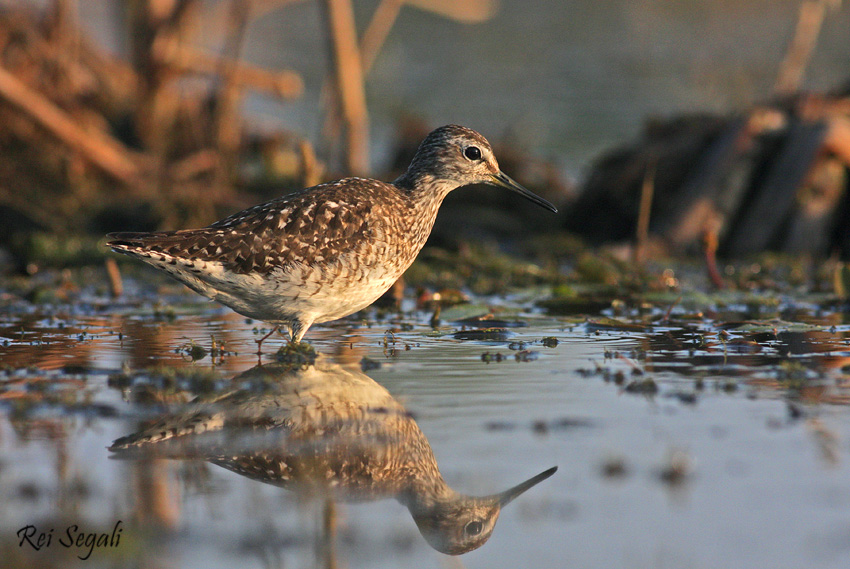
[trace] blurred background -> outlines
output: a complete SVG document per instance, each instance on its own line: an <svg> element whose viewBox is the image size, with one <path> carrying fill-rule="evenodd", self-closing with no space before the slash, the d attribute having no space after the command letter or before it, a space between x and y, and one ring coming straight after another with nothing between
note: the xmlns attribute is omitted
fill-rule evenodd
<svg viewBox="0 0 850 569"><path fill-rule="evenodd" d="M637 135L646 117L698 110L728 112L771 98L783 57L795 31L801 0L526 0L474 0L467 2L420 2L404 3L365 80L372 131L373 170L385 169L400 119L415 117L435 126L453 122L471 125L492 138L511 133L526 150L557 159L571 176L578 178L591 160L603 150ZM304 80L303 96L287 101L250 91L243 108L256 128L276 127L301 133L313 141L320 140L323 113L321 90L328 75L329 55L318 2L286 0L249 3L259 8L245 30L240 56L247 63L271 70L291 69ZM829 13L801 87L823 93L850 81L850 7ZM133 40L125 27L129 2L77 1L82 30L112 54L127 60ZM204 13L193 41L210 53L222 53L227 0L200 2ZM352 3L361 35L378 7L378 0L359 0Z"/></svg>
<svg viewBox="0 0 850 569"><path fill-rule="evenodd" d="M434 238L445 240L458 219L482 219L464 236L499 238L521 231L569 232L593 243L626 242L663 253L697 251L713 238L722 254L736 255L769 249L847 255L843 239L789 239L788 233L841 235L850 148L847 95L850 76L850 6L838 0L627 1L271 0L29 0L0 2L0 244L11 266L32 271L39 263L98 258L96 238L106 231L169 229L200 225L282 193L351 173L391 179L403 170L422 137L433 127L452 122L474 127L493 141L505 171L566 209L560 218L517 220L510 212L523 205L506 196L471 191L450 198ZM758 200L789 202L776 219L764 221ZM791 170L789 188L776 188L770 170ZM799 203L813 195L822 198L810 208L828 211L818 217ZM654 201L643 189L649 177L656 189ZM752 224L765 226L753 241ZM699 209L702 197L715 207ZM796 149L781 156L784 143Z"/></svg>

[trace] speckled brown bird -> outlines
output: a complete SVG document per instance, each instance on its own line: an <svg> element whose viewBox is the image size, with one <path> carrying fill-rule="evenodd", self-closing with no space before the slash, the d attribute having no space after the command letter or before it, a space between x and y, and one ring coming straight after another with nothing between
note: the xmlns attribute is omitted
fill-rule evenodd
<svg viewBox="0 0 850 569"><path fill-rule="evenodd" d="M110 234L108 244L114 251L136 257L166 272L195 291L229 307L242 315L288 329L292 341L299 342L312 324L338 319L367 307L389 289L412 263L431 232L439 207L449 192L464 185L483 183L507 188L556 213L556 207L522 187L501 171L488 141L480 134L463 126L449 125L434 130L422 142L406 173L391 183L353 177L315 186L245 210L204 228L167 232Z"/></svg>
<svg viewBox="0 0 850 569"><path fill-rule="evenodd" d="M258 366L234 378L231 384L244 387L228 392L205 395L172 415L163 416L144 429L116 440L110 448L117 457L134 458L202 459L251 479L334 501L357 502L393 498L406 506L421 533L433 548L448 554L460 554L480 547L490 538L503 507L524 492L555 473L555 466L503 492L486 496L470 496L456 492L443 479L431 446L411 414L383 387L356 368L349 369L319 360L316 365L305 368L279 365Z"/></svg>

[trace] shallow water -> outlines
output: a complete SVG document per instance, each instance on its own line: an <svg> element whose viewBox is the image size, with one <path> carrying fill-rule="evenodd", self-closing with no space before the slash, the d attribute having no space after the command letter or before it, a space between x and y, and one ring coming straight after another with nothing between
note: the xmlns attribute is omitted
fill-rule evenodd
<svg viewBox="0 0 850 569"><path fill-rule="evenodd" d="M0 544L7 566L68 566L91 548L64 547L59 540L74 523L84 532L113 533L121 520L119 546L97 545L82 566L113 566L140 557L139 566L196 567L433 566L502 567L531 566L613 567L846 567L850 556L850 466L850 381L841 367L850 361L850 328L839 315L795 309L796 323L779 320L746 323L699 318L674 309L669 320L638 331L600 317L549 317L521 304L505 320L527 324L484 337L505 337L505 341L456 340L462 325L447 321L432 331L427 313L412 312L389 320L353 320L312 329L308 335L332 389L342 375L390 397L377 410L402 404L427 440L447 485L467 495L498 493L554 465L559 470L505 507L487 544L459 558L449 558L431 548L419 532L410 512L381 485L355 497L338 484L334 514L327 516L317 490L283 489L208 463L209 445L115 460L107 447L116 439L138 431L146 421L185 410L185 402L197 394L209 399L231 389L257 389L241 374L257 365L254 340L263 331L229 311L168 287L162 305L141 293L118 305L92 294L70 307L11 304L0 321L0 359L6 369L0 385ZM51 545L37 551L15 533L28 525L54 530ZM321 437L298 447L285 438L275 443L297 458L329 444ZM380 450L388 441L374 433L356 444ZM261 385L299 390L297 375ZM266 370L282 340L273 339L264 346ZM328 542L322 520L336 520L336 535ZM244 448L248 439L232 439L229 453ZM225 398L219 404L225 413L237 408ZM213 339L221 350L210 355Z"/></svg>

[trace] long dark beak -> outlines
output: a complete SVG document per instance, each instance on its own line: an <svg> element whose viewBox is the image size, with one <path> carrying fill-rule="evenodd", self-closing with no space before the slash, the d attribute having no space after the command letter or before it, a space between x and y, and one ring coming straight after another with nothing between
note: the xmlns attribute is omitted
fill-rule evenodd
<svg viewBox="0 0 850 569"><path fill-rule="evenodd" d="M521 494L537 484L553 475L557 470L557 465L543 472L516 486L498 494L495 496L498 500L500 507L503 507Z"/></svg>
<svg viewBox="0 0 850 569"><path fill-rule="evenodd" d="M549 210L554 213L558 212L557 208L552 204L546 200L538 196L522 186L501 171L492 176L492 184L498 186L508 189L517 193L536 204Z"/></svg>

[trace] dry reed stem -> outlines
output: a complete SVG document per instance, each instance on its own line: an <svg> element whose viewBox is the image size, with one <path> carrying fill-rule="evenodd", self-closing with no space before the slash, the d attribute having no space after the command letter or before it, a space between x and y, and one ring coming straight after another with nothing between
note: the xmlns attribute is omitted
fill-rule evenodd
<svg viewBox="0 0 850 569"><path fill-rule="evenodd" d="M363 73L357 41L353 11L350 0L323 0L321 4L326 25L332 68L346 132L346 168L349 173L363 175L368 173L369 167L369 132Z"/></svg>
<svg viewBox="0 0 850 569"><path fill-rule="evenodd" d="M780 69L774 89L777 94L790 94L798 91L819 35L828 8L836 9L841 5L841 0L808 0L801 3L794 37L781 64Z"/></svg>
<svg viewBox="0 0 850 569"><path fill-rule="evenodd" d="M5 69L0 66L0 98L18 108L51 134L70 148L79 152L91 162L115 178L131 186L138 184L140 177L140 168L130 151L120 142L103 131L84 130L66 113L38 92L30 88Z"/></svg>

